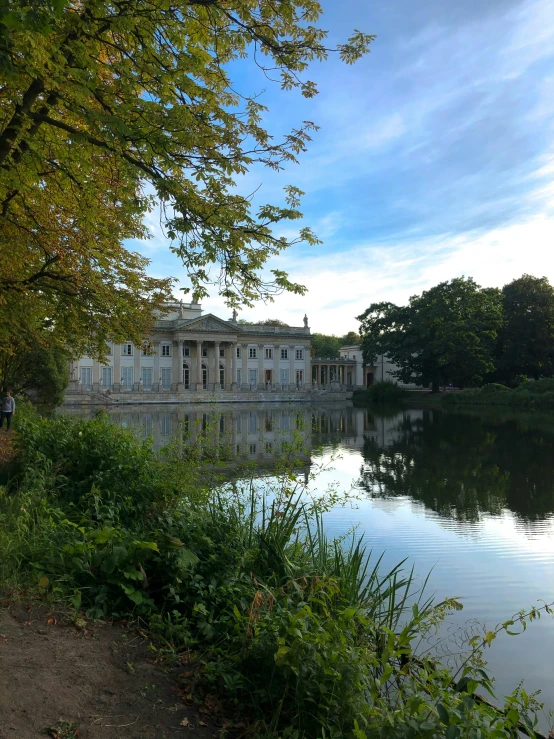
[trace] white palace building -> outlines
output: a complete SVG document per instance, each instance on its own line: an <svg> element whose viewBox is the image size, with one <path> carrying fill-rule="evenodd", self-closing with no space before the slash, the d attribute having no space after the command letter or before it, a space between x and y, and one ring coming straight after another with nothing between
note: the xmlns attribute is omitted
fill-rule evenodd
<svg viewBox="0 0 554 739"><path fill-rule="evenodd" d="M311 357L311 336L306 315L301 327L237 323L235 311L231 319L224 320L212 314L202 315L201 305L193 302L169 304L165 313L157 316L147 350L130 342L110 345L106 362L101 363L91 357L84 356L70 364L70 380L66 396L66 404L170 402L213 402L250 400L263 401L291 401L315 399L323 395L328 399L342 400L351 397L353 390L367 386L378 380L393 379L391 372L393 368L384 357L378 358L376 366L364 366L359 346L343 347L338 357Z"/></svg>
<svg viewBox="0 0 554 739"><path fill-rule="evenodd" d="M313 391L310 349L310 331L306 316L302 327L237 323L235 311L231 320L223 320L212 314L202 315L201 305L197 303L169 305L166 313L157 317L150 340L151 348L146 350L129 342L111 346L105 364L85 355L70 365L70 381L66 397L67 402L78 402L78 396L87 395L90 401L120 397L126 401L147 400L147 392L151 401L162 400L177 402L188 400L199 401L233 399L221 397L223 393L263 393L266 400L282 398L267 397L267 393L294 393L294 397Z"/></svg>

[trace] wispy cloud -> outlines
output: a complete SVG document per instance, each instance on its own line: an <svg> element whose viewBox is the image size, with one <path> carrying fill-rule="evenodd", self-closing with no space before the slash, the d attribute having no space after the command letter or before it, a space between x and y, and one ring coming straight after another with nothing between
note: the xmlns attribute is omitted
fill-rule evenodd
<svg viewBox="0 0 554 739"><path fill-rule="evenodd" d="M284 132L302 120L312 119L322 126L300 164L278 174L255 167L237 186L246 193L262 186L256 197L257 203L279 200L284 185L293 182L306 190L303 225L310 225L325 242L320 248L297 247L274 262L309 287L308 297L281 296L274 305L244 312L251 319L276 315L298 324L306 311L315 330L341 333L357 326L354 316L376 300L402 301L437 282L466 273L485 285L500 285L526 272L554 277L554 3L543 0L489 0L485 2L429 0L423 4L406 0L370 5L363 0L325 1L326 24L338 38L357 26L379 35L369 58L349 69L335 61L313 69L322 93L312 102L269 89L263 100L271 107L266 122L272 130ZM177 261L162 249L166 244L152 216L153 238L143 249L153 260L153 268L186 279ZM207 300L205 308L227 315L220 298ZM240 81L244 88L260 89L259 80L246 76Z"/></svg>

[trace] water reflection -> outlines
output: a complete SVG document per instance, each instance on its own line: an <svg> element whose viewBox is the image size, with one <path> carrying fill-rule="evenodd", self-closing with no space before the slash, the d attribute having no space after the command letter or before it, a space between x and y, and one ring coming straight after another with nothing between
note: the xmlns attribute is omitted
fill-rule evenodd
<svg viewBox="0 0 554 739"><path fill-rule="evenodd" d="M271 474L285 451L303 473L323 467L313 485L320 491L328 487L347 492L354 481L363 494L354 507L335 507L324 516L329 536L345 536L354 525L376 554L384 553L383 566L391 567L407 557L421 583L431 571L428 589L439 600L452 596L463 597L464 607L453 626L463 626L475 619L492 627L543 597L550 602L554 580L554 455L554 429L551 417L450 414L414 408L388 414L343 405L243 404L238 405L198 406L130 406L108 409L114 422L133 428L143 437L151 437L158 450L172 439L204 445L209 458L216 457L225 480L241 475L244 458L261 475ZM554 707L554 691L547 654L554 650L554 622L543 618L518 639L511 639L488 654L499 696L511 692L522 677L529 693L540 688L548 708ZM76 413L91 417L97 409L81 410Z"/></svg>
<svg viewBox="0 0 554 739"><path fill-rule="evenodd" d="M392 502L396 498L408 498L454 523L469 525L478 521L483 514L498 516L508 509L525 522L542 521L554 512L554 429L549 420L541 425L521 416L510 419L447 413L432 410L410 409L388 413L342 405L262 404L243 403L235 405L161 406L127 406L107 409L114 422L135 429L142 438L151 437L155 448L159 449L177 435L193 443L200 441L222 460L248 459L262 469L270 470L277 461L294 447L295 462L308 472L312 463L333 450L357 452L356 462L351 465L351 475L372 499ZM92 417L97 409L81 410L72 413Z"/></svg>
<svg viewBox="0 0 554 739"><path fill-rule="evenodd" d="M554 437L551 425L546 429L538 428L516 419L508 420L423 410L419 416L402 412L393 421L385 440L366 435L361 452L364 460L360 484L371 496L376 498L409 497L442 516L462 522L478 521L483 513L499 515L508 508L523 521L541 521L554 511L554 461L552 456Z"/></svg>

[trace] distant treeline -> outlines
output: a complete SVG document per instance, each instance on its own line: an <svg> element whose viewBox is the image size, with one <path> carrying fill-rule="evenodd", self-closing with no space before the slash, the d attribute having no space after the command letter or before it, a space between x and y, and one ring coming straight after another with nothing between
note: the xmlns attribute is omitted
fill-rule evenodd
<svg viewBox="0 0 554 739"><path fill-rule="evenodd" d="M311 342L312 356L329 357L334 358L338 356L341 347L356 345L361 342L361 338L359 334L353 331L351 331L342 336L328 335L320 333L314 333L311 337Z"/></svg>
<svg viewBox="0 0 554 739"><path fill-rule="evenodd" d="M398 368L396 379L402 382L416 382L424 386L431 385L435 393L441 386L450 385L467 388L493 383L516 387L530 379L554 377L554 290L547 278L524 275L501 288L482 288L471 278L461 277L442 283L410 299L408 305L400 306L388 302L374 303L359 317L364 358L367 363L373 363L377 355L386 354Z"/></svg>

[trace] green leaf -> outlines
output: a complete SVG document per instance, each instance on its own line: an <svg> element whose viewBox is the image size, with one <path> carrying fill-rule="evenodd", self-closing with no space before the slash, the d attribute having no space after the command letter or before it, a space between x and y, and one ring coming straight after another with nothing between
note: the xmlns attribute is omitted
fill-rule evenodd
<svg viewBox="0 0 554 739"><path fill-rule="evenodd" d="M447 710L441 702L437 706L437 710L440 721L447 726L450 724L450 719L449 714Z"/></svg>
<svg viewBox="0 0 554 739"><path fill-rule="evenodd" d="M193 568L200 561L196 554L190 550L182 548L176 554L177 562L179 567L183 569Z"/></svg>
<svg viewBox="0 0 554 739"><path fill-rule="evenodd" d="M284 664L284 659L286 656L290 651L290 647L285 646L281 646L277 651L274 656L274 659L277 664Z"/></svg>
<svg viewBox="0 0 554 739"><path fill-rule="evenodd" d="M483 639L483 642L487 644L490 648L492 641L497 638L495 637L497 636L494 632L490 631L488 631Z"/></svg>

